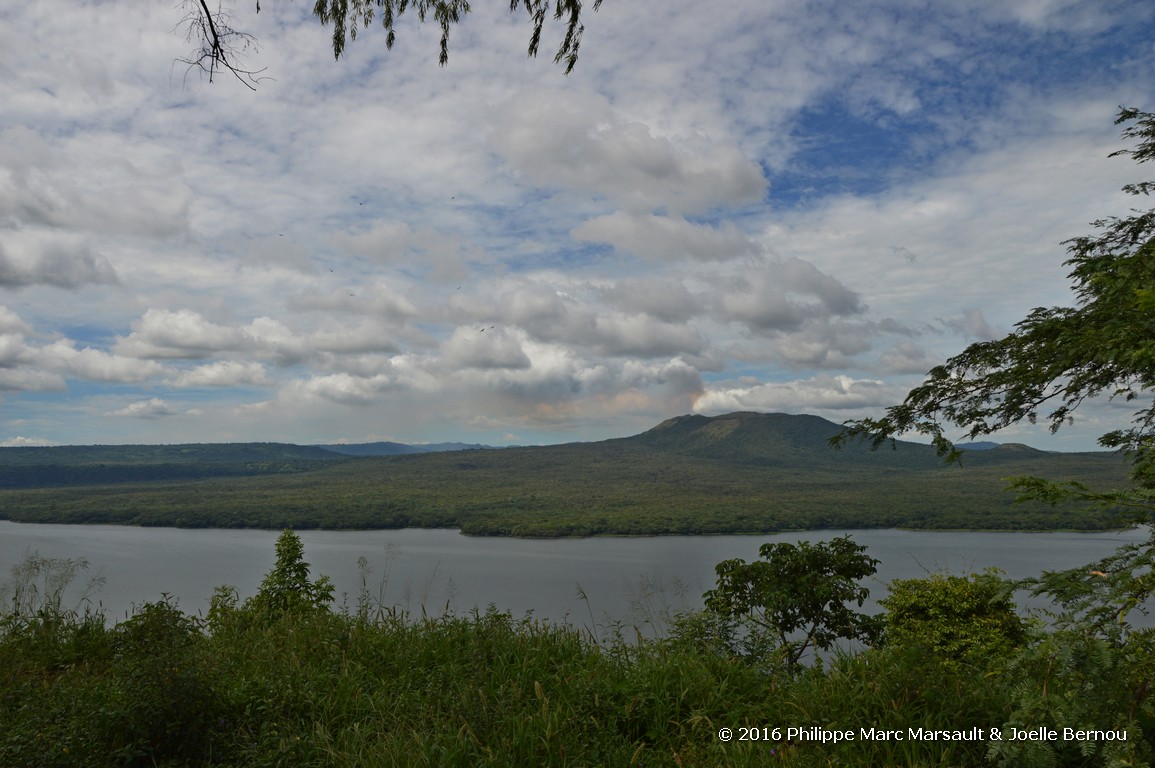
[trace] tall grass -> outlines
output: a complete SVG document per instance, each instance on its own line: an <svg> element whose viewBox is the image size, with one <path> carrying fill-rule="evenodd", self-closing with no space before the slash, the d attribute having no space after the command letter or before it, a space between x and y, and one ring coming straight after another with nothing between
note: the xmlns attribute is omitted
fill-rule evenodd
<svg viewBox="0 0 1155 768"><path fill-rule="evenodd" d="M835 656L789 677L734 654L711 614L669 616L668 633L660 638L622 628L609 633L490 611L430 616L384 606L385 582L372 592L367 578L354 605L336 611L316 606L286 611L255 600L242 604L223 590L205 619L187 615L170 599L144 605L131 618L111 626L99 615L63 611L19 617L11 611L0 625L0 766L650 766L988 766L988 743L860 739L836 745L785 736L788 727L958 730L1009 723L1018 693L980 662L951 663L915 646L879 647ZM723 742L717 735L720 728L781 728L782 738Z"/></svg>

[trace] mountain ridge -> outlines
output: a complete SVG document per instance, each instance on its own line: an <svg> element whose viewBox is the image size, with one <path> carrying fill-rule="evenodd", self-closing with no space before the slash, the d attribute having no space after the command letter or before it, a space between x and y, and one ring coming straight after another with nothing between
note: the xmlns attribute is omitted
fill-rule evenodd
<svg viewBox="0 0 1155 768"><path fill-rule="evenodd" d="M906 527L924 529L1020 530L1102 530L1120 526L1117 515L1074 505L1054 507L1038 502L1017 505L1004 489L1007 476L1033 475L1080 482L1092 487L1121 487L1128 482L1125 458L1110 452L1060 454L1012 445L965 453L960 465L946 465L928 445L900 441L876 451L860 441L835 451L828 442L842 427L816 416L741 412L713 417L691 414L666 420L648 430L625 438L494 450L467 450L353 457L289 444L229 444L158 448L124 447L74 452L72 465L3 465L28 447L0 451L0 518L21 522L108 523L189 527L370 529L452 527L466 534L535 537L683 534L753 534L792 530ZM256 461L210 461L217 449Z"/></svg>

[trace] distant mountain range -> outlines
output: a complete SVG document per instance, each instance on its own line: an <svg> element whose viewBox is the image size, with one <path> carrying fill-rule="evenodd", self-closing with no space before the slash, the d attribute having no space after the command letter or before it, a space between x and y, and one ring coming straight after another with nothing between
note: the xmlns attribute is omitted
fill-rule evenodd
<svg viewBox="0 0 1155 768"><path fill-rule="evenodd" d="M438 452L492 449L493 446L455 442L450 442L426 444L408 444L386 441L379 442L340 444L321 444L313 446L345 455L354 456L383 456Z"/></svg>
<svg viewBox="0 0 1155 768"><path fill-rule="evenodd" d="M1110 452L1048 453L1018 444L971 445L958 466L946 466L931 446L901 440L873 451L862 441L834 450L828 442L842 426L816 416L741 412L712 417L688 415L671 418L640 434L603 441L495 449L460 443L412 446L398 443L310 446L270 443L0 448L0 518L33 522L102 522L203 527L340 528L454 527L476 535L567 536L691 533L758 533L792 529L876 527L1003 529L1099 529L1118 524L1108 515L1072 506L1016 505L1004 490L1007 476L1033 475L1109 488L1127 484L1127 462Z"/></svg>
<svg viewBox="0 0 1155 768"><path fill-rule="evenodd" d="M835 451L828 443L843 427L818 416L775 413L739 412L718 416L687 415L671 418L638 435L590 443L498 448L491 446L456 442L413 444L383 441L357 444L213 443L149 445L30 446L0 448L0 488L21 488L273 474L307 471L343 457L381 457L471 451L531 452L560 450L617 451L628 446L722 463L807 468L865 464L878 467L941 468L942 462L928 445L897 440L895 451L885 448L873 452L860 443ZM984 465L1044 453L1023 445L983 442L960 445Z"/></svg>

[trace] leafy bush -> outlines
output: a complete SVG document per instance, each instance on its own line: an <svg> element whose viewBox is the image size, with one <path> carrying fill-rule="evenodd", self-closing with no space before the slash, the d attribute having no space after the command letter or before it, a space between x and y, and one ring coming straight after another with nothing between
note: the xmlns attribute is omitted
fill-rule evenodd
<svg viewBox="0 0 1155 768"><path fill-rule="evenodd" d="M981 666L994 660L1007 658L1026 640L1026 622L1017 614L1013 597L1014 583L1000 576L995 568L965 577L936 574L920 579L893 580L890 585L890 595L879 602L885 609L885 640L890 645L922 647L932 652L939 660L949 664L964 663Z"/></svg>

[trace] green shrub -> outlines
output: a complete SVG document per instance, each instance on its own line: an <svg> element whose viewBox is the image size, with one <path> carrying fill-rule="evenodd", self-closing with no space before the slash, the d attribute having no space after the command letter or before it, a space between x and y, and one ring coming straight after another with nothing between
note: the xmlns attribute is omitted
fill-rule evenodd
<svg viewBox="0 0 1155 768"><path fill-rule="evenodd" d="M890 585L890 595L879 602L886 610L884 621L886 643L893 645L923 647L947 664L965 663L983 667L995 660L1009 658L1026 640L1026 622L1017 614L1013 596L1014 584L1001 576L997 570L991 570L966 577L935 574L926 578L893 580Z"/></svg>

